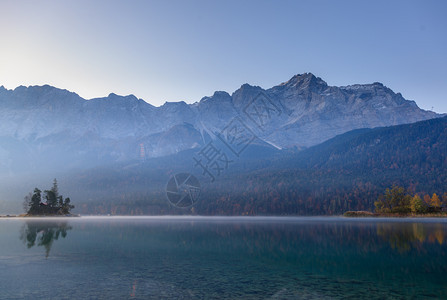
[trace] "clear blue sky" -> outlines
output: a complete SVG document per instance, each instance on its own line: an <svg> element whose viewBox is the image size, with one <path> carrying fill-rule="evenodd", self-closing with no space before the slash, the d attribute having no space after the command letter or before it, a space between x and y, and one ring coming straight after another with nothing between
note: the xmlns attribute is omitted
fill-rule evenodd
<svg viewBox="0 0 447 300"><path fill-rule="evenodd" d="M0 0L0 84L10 89L20 85L36 85L49 84L76 92L85 98L105 96L112 92L119 94L133 94L157 106L169 101L195 102L217 90L224 90L231 93L245 83L268 88L287 80L297 73L311 72L322 78L331 85L344 85L380 81L408 99L413 99L423 108L447 113L447 1L196 1L34 1Z"/></svg>

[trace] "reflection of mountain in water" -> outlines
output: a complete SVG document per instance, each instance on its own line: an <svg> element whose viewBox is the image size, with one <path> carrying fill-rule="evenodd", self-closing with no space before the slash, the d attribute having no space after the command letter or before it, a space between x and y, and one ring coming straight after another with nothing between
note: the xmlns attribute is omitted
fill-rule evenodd
<svg viewBox="0 0 447 300"><path fill-rule="evenodd" d="M64 239L67 235L67 231L72 229L72 227L68 226L66 222L52 222L30 221L31 222L26 222L21 231L20 239L26 244L28 248L31 248L37 244L37 246L43 246L46 251L46 257L48 257L54 240L58 240L61 235Z"/></svg>

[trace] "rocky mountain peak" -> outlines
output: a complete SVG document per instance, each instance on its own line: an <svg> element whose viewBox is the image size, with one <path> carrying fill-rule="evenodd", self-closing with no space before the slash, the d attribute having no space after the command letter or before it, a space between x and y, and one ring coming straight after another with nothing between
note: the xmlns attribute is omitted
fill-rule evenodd
<svg viewBox="0 0 447 300"><path fill-rule="evenodd" d="M231 96L227 93L228 92L223 91L215 91L213 95L213 97L220 98L226 98Z"/></svg>
<svg viewBox="0 0 447 300"><path fill-rule="evenodd" d="M215 91L213 95L210 97L203 97L199 102L200 106L201 105L218 102L219 103L226 101L232 102L231 101L231 97L227 92L223 91Z"/></svg>
<svg viewBox="0 0 447 300"><path fill-rule="evenodd" d="M173 102L175 101L167 101L160 107L177 107L188 106L188 104L187 104L183 101Z"/></svg>
<svg viewBox="0 0 447 300"><path fill-rule="evenodd" d="M231 97L232 97L233 103L236 108L240 108L244 107L257 96L260 92L264 91L261 87L257 86L253 86L248 84L243 84L240 88L233 93Z"/></svg>
<svg viewBox="0 0 447 300"><path fill-rule="evenodd" d="M108 99L114 101L118 101L118 102L122 101L129 102L137 102L138 100L138 98L134 95L132 94L125 96L118 95L114 93L110 93L107 98L101 98L104 99Z"/></svg>
<svg viewBox="0 0 447 300"><path fill-rule="evenodd" d="M189 105L183 101L175 102L171 102L167 101L159 108L163 111L168 112L176 112L180 113L190 111L191 109Z"/></svg>
<svg viewBox="0 0 447 300"><path fill-rule="evenodd" d="M252 88L253 86L247 83L243 84L242 84L240 88L241 90L248 89Z"/></svg>
<svg viewBox="0 0 447 300"><path fill-rule="evenodd" d="M314 92L320 92L328 87L327 83L320 78L311 73L306 73L302 74L298 74L294 76L289 80L279 85L278 87L282 87L286 89L303 90L308 90Z"/></svg>

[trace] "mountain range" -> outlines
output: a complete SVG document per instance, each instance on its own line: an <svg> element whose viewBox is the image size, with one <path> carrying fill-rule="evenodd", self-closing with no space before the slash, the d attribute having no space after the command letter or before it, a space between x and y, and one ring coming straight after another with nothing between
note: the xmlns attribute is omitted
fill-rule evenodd
<svg viewBox="0 0 447 300"><path fill-rule="evenodd" d="M167 102L160 107L156 107L132 95L122 97L112 93L108 97L86 100L74 93L46 85L25 87L21 86L11 91L0 86L0 173L9 174L19 171L39 170L52 167L69 169L110 163L152 158L173 154L190 149L198 149L211 140L215 140L231 121L236 118L245 125L256 138L255 143L279 149L303 149L316 145L344 132L360 128L371 128L409 123L439 117L436 113L419 109L415 102L404 99L400 93L395 93L381 83L359 84L342 87L329 86L321 79L310 73L295 75L288 81L268 89L245 84L231 94L219 91L192 104L181 102Z"/></svg>
<svg viewBox="0 0 447 300"><path fill-rule="evenodd" d="M194 174L202 184L202 200L194 206L196 214L336 214L348 209L370 209L383 189L393 184L400 184L421 193L444 192L447 170L447 116L420 109L415 103L379 83L333 87L311 73L304 73L269 89L245 84L231 94L219 91L192 104L170 101L158 108L132 95L122 97L111 93L108 97L85 100L75 93L49 86L19 87L11 91L0 86L0 210L16 212L24 193L57 177L61 179L60 187L78 201L78 212L89 214L166 214L193 213L170 206L166 199L166 183L174 173L187 172ZM193 160L210 142L223 147L240 132L244 133L238 145L250 146L228 151L230 166L212 184Z"/></svg>

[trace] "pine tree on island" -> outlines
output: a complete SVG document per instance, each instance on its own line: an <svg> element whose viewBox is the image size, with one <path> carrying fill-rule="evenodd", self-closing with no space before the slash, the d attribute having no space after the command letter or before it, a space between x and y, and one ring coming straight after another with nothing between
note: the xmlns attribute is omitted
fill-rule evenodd
<svg viewBox="0 0 447 300"><path fill-rule="evenodd" d="M74 208L74 204L73 206L69 197L65 198L59 194L57 179L54 179L53 186L50 190L45 190L42 194L42 191L36 187L33 192L28 194L25 198L24 204L24 208L28 215L66 215L70 214L70 210Z"/></svg>

